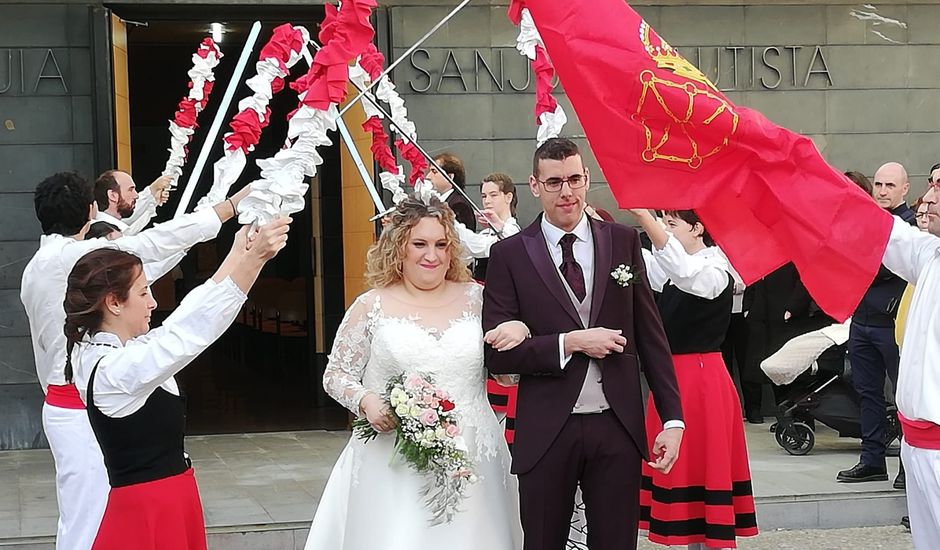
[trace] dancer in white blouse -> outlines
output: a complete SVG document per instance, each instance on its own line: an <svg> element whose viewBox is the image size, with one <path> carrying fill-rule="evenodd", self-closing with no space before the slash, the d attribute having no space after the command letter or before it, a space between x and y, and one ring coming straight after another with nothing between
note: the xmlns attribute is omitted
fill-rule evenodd
<svg viewBox="0 0 940 550"><path fill-rule="evenodd" d="M479 280L485 280L486 260L489 256L491 246L500 239L497 230L505 238L519 233L521 229L515 217L515 210L518 200L513 182L508 175L501 173L491 173L484 178L481 185L481 194L485 217L478 220L487 227L476 233L459 222L456 223L458 235L468 257L476 259L474 270L474 277Z"/></svg>
<svg viewBox="0 0 940 550"><path fill-rule="evenodd" d="M289 218L281 218L265 226L249 239L247 226L237 234L231 251L211 279L191 292L159 328L149 330L150 314L156 306L139 258L127 252L105 249L93 251L79 259L69 275L64 307L66 318L64 328L69 356L68 367L74 367L76 383L83 392L91 427L102 450L111 488L103 518L92 548L96 550L205 550L206 538L202 509L193 472L184 452L185 406L174 376L223 334L236 317L263 266L286 245Z"/></svg>
<svg viewBox="0 0 940 550"><path fill-rule="evenodd" d="M63 305L68 275L79 258L92 251L102 248L120 249L136 254L148 267L157 262L165 262L174 254L217 235L222 223L235 215L235 208L247 189L211 209L183 216L132 236L111 240L102 238L85 240L85 234L97 211L91 183L74 172L62 172L47 178L37 186L34 197L36 213L43 230L39 249L24 270L21 287L21 297L28 318L38 379L46 396L43 408L43 428L53 454L56 470L56 487L59 515L56 543L61 550L88 550L92 544L105 508L108 487L102 455L91 429L86 411L77 388L66 374L66 339L62 330L65 320Z"/></svg>
<svg viewBox="0 0 940 550"><path fill-rule="evenodd" d="M686 425L683 440L683 450L668 476L643 464L644 485L641 491L641 528L647 529L652 542L669 546L688 545L690 549L736 547L736 537L757 535L757 528L740 401L720 352L731 318L734 274L725 257L710 239L704 226L693 211L666 212L663 226L646 210L633 210L634 214L651 239L653 251L643 251L648 278L653 289L662 293L657 303L673 357ZM647 434L657 434L660 422L651 397L647 414Z"/></svg>

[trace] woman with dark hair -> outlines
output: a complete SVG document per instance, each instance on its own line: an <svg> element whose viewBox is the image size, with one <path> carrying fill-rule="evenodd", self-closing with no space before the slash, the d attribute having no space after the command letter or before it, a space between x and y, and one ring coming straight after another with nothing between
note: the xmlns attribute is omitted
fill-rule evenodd
<svg viewBox="0 0 940 550"><path fill-rule="evenodd" d="M648 278L654 290L661 291L658 306L672 353L680 393L685 424L681 453L668 476L644 463L641 496L641 529L647 529L651 542L667 545L687 545L691 548L735 548L737 536L754 536L757 530L741 407L736 389L722 358L721 349L731 318L734 275L727 260L711 239L701 221L692 210L665 212L664 226L646 210L631 210L652 241L652 252L643 250ZM650 397L647 415L647 434L661 432L661 421Z"/></svg>
<svg viewBox="0 0 940 550"><path fill-rule="evenodd" d="M185 406L174 376L221 336L234 320L264 264L286 245L289 217L269 223L249 239L247 226L237 234L231 251L211 279L190 293L159 328L149 330L150 316L155 306L140 259L130 253L109 249L96 250L80 258L69 275L65 301L66 379L74 379L86 405L90 424L102 451L111 489L93 550L153 549L202 550L207 546L202 509L192 468L184 452Z"/></svg>

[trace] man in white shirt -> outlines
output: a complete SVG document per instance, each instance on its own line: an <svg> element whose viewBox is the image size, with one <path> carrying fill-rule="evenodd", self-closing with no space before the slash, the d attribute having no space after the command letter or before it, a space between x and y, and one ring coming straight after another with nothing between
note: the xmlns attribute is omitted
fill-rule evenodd
<svg viewBox="0 0 940 550"><path fill-rule="evenodd" d="M43 231L39 249L24 270L21 287L21 298L28 317L38 378L46 396L43 408L43 427L54 457L59 518L57 534L57 550L87 550L91 548L106 506L109 486L102 456L77 389L65 369L66 348L64 300L68 277L77 260L92 250L108 247L121 249L136 255L146 264L162 261L194 244L215 238L223 222L236 215L236 206L249 187L212 209L182 216L136 235L109 240L103 238L84 240L85 233L97 213L92 184L73 172L52 175L37 186L34 196L35 209Z"/></svg>
<svg viewBox="0 0 940 550"><path fill-rule="evenodd" d="M100 175L94 183L94 195L98 210L95 220L107 222L115 226L125 235L135 235L145 228L156 214L156 208L164 204L168 199L169 187L172 182L171 178L162 176L156 180L139 195L136 189L136 185L131 175L119 170L108 170Z"/></svg>
<svg viewBox="0 0 940 550"><path fill-rule="evenodd" d="M930 174L930 187L923 200L928 204L928 234L900 219L895 219L883 265L916 287L908 314L901 353L897 394L897 405L904 435L901 452L906 472L907 499L914 545L917 550L935 549L940 537L940 414L940 327L937 315L937 300L940 294L940 227L940 167Z"/></svg>

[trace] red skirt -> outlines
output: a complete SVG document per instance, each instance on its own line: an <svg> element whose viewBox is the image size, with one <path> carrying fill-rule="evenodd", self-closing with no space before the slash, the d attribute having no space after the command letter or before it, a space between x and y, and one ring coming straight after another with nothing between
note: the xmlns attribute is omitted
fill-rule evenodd
<svg viewBox="0 0 940 550"><path fill-rule="evenodd" d="M673 356L686 428L684 432L678 459L667 476L644 464L640 501L640 529L647 530L649 541L664 545L683 545L699 543L718 548L736 548L736 537L754 536L758 533L741 407L737 392L720 353L686 354ZM662 422L656 411L652 397L649 401L646 422L649 447L662 429Z"/></svg>
<svg viewBox="0 0 940 550"><path fill-rule="evenodd" d="M111 489L105 513L92 550L206 550L207 544L203 512L193 470L189 469L184 473L168 478Z"/></svg>

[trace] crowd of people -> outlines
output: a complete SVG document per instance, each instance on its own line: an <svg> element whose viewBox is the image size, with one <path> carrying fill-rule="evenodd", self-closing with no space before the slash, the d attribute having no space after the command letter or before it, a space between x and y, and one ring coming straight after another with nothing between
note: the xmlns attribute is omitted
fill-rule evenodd
<svg viewBox="0 0 940 550"><path fill-rule="evenodd" d="M837 474L839 482L887 481L886 415L894 402L904 435L900 452L905 465L894 484L906 488L915 547L924 550L940 539L940 375L932 361L939 344L933 312L940 270L940 164L931 168L929 191L908 207L909 178L901 164L887 163L876 171L872 182L856 171L845 174L896 218L882 267L849 322L840 325L816 306L791 263L746 287L694 211L629 211L643 234L586 203L592 177L573 141L555 137L537 147L527 185L517 187L508 175L496 172L483 177L479 209L465 193L466 171L459 157L439 154L428 176L437 195L429 200L404 199L387 218L363 268L369 288L349 308L334 341L322 383L331 396L381 434L371 443L353 436L339 458L318 504L306 547L310 549L411 548L432 543L450 548L561 549L573 543L597 550L634 548L640 530L655 544L696 548L735 548L737 538L758 534L743 422L764 423L764 413L787 398L792 377L779 376L785 365L834 353L849 360L858 404L862 451L858 465ZM213 277L187 295L158 329L149 327L155 303L148 286L177 265L190 247L216 237L223 223L236 216L247 188L214 206L148 228L157 207L167 200L169 180L161 178L139 193L130 174L111 169L92 183L73 173L56 173L38 184L33 199L43 232L39 250L24 270L21 295L29 320L39 380L46 394L42 423L55 460L59 518L58 549L205 549L206 534L195 475L184 449L185 405L174 377L230 327L264 265L286 245L290 217L257 228L242 227ZM457 408L477 478L454 520L429 527L420 494L425 481L405 464L390 460L396 449L396 419L384 393L389 378L401 374L431 375ZM517 221L518 193L526 187L542 210L526 228ZM765 385L772 380L774 403L763 403Z"/></svg>

